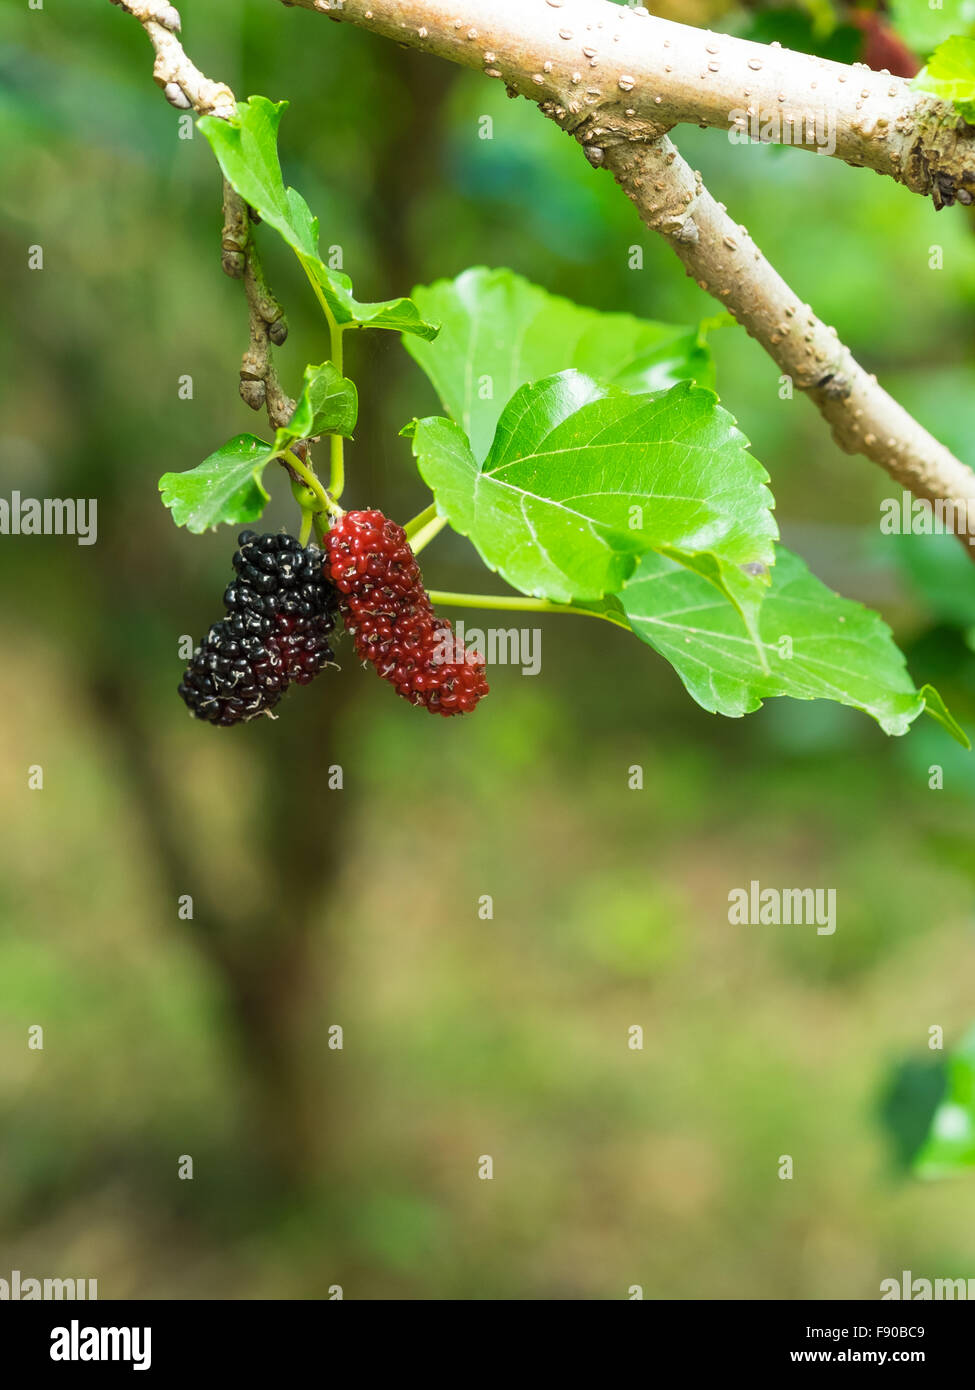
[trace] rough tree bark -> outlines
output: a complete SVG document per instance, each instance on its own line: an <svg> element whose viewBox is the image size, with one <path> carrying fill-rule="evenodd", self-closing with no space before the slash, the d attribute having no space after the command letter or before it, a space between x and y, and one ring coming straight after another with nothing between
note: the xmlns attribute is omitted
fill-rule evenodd
<svg viewBox="0 0 975 1390"><path fill-rule="evenodd" d="M968 508L975 524L975 474L932 436L877 383L839 339L835 329L824 324L769 264L749 235L705 189L700 178L680 156L667 136L642 143L629 139L606 144L604 160L637 209L646 225L665 239L700 286L716 297L761 345L797 388L807 395L829 424L837 444L849 454L862 454L885 469L898 484L928 501L950 500L959 508L959 529L964 531Z"/></svg>
<svg viewBox="0 0 975 1390"><path fill-rule="evenodd" d="M836 137L835 156L851 164L875 169L942 203L958 198L970 203L975 192L975 129L959 122L948 104L913 90L905 79L873 71L862 63L847 65L653 17L645 8L612 4L607 0L281 0L356 25L483 72L537 102L560 104L581 123L624 115L668 130L681 122L729 129L732 112L752 109L760 124L774 119L806 133L827 120ZM814 138L798 141L802 148L820 151L822 144Z"/></svg>

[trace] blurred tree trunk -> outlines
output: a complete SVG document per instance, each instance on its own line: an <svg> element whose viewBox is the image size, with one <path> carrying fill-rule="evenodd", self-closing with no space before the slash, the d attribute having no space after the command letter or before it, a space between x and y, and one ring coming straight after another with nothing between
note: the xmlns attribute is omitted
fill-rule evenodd
<svg viewBox="0 0 975 1390"><path fill-rule="evenodd" d="M269 747L252 740L248 749L248 777L262 810L257 832L262 864L261 885L253 903L226 899L210 890L193 841L195 832L172 779L161 768L151 726L125 692L132 682L109 644L102 647L90 673L89 690L128 783L129 801L175 912L180 895L192 893L195 913L187 935L216 977L225 996L252 1101L251 1142L277 1179L295 1187L314 1181L325 1171L330 1133L328 1072L322 1064L327 1025L340 1020L327 1015L336 976L329 963L329 885L343 852L342 825L348 822L347 791L328 791L325 771L340 759L339 738L350 684L326 671L300 701L293 692L282 705L279 730L288 732ZM235 732L200 727L200 736L233 737Z"/></svg>
<svg viewBox="0 0 975 1390"><path fill-rule="evenodd" d="M227 1002L253 1106L248 1122L255 1147L276 1183L294 1188L321 1181L329 1169L338 1102L326 1053L328 1025L343 1020L329 1011L336 996L336 921L329 908L335 874L354 850L346 840L355 785L333 792L327 786L328 765L343 762L342 729L356 683L326 671L308 692L293 692L282 703L272 739L247 739L248 780L261 813L255 842L262 882L253 902L227 901L207 887L193 841L193 830L176 781L160 765L150 719L134 697L130 652L121 636L119 576L133 567L133 555L125 553L126 542L106 540L97 547L99 593L93 600L104 622L99 650L88 654L88 688L127 781L130 804L174 905L181 894L193 892L196 912L188 936L219 983ZM437 157L443 103L456 74L449 66L414 52L376 46L385 77L403 91L403 121L388 125L389 140L377 153L371 213L374 245L382 248L382 293L408 293L416 271L408 236L411 206L440 175ZM402 370L400 356L359 353L356 368L361 399L372 403L352 459L356 501L376 495L378 438L393 426L383 410L390 370ZM95 437L100 427L98 393L79 390L78 417ZM234 732L199 727L200 739L234 737ZM355 662L348 643L340 640L338 656L345 667ZM120 506L129 480L113 477ZM133 623L147 596L141 592L132 608ZM144 670L143 679L161 680L158 670Z"/></svg>

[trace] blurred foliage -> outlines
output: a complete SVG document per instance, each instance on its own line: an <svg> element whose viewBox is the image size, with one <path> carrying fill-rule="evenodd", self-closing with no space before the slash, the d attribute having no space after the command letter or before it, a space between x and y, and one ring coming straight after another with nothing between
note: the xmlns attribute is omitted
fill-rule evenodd
<svg viewBox="0 0 975 1390"><path fill-rule="evenodd" d="M79 549L70 538L0 538L4 634L0 869L0 1271L97 1277L102 1297L322 1297L335 1282L351 1297L620 1297L637 1281L650 1297L877 1297L880 1279L905 1268L935 1274L972 1268L971 1183L911 1184L898 1171L878 1107L896 1058L927 1058L927 1028L941 1023L950 1053L971 1024L975 909L970 863L975 764L936 727L890 741L851 710L776 702L746 721L723 721L694 708L665 664L602 624L545 619L542 674L492 671L492 696L470 721L430 721L351 665L285 703L278 723L223 732L191 724L175 695L178 637L207 627L229 575L230 533L195 537L174 529L154 485L256 422L236 394L247 323L240 288L219 273L219 178L203 139L178 140L177 119L151 81L151 49L137 25L107 3L73 15L8 7L0 111L6 167L0 190L0 246L6 281L0 492L99 498L99 544ZM284 157L363 297L381 299L476 264L503 265L585 305L692 323L714 310L614 188L557 130L495 85L313 15L260 0L186 0L183 34L198 64L239 92L290 98ZM972 336L975 242L963 209L940 212L891 183L808 153L727 146L721 132L678 131L679 146L783 273L926 426L965 454L975 433ZM909 651L914 676L936 679L961 722L975 722L974 610L950 540L932 572L927 541L878 535L885 476L836 449L809 403L778 398L778 372L752 341L728 327L713 335L719 391L772 475L783 536L826 582L881 609ZM391 334L349 342L362 416L350 457L350 500L409 517L425 503L399 426L437 408L431 390ZM837 933L727 925L728 891L750 881L836 887ZM278 362L293 394L302 364L325 353L316 309L285 248L263 239L267 270L292 325ZM431 585L469 590L481 577L464 541L444 536L423 557ZM293 521L288 489L272 478L271 528ZM323 772L340 761L346 789L328 793ZM27 791L26 767L44 765L44 792ZM45 1026L44 1051L25 1048L28 1025ZM194 920L177 920L177 894L194 895ZM494 1181L475 1178L481 1153L495 1156ZM41 243L45 270L27 270L27 246ZM779 1154L794 1156L795 1179L777 1179ZM192 1183L175 1177L183 1153L196 1160ZM476 917L482 893L494 896L494 921ZM332 1023L345 1028L344 1051L327 1048ZM645 768L643 791L627 789L632 763ZM643 1051L626 1047L631 1025L644 1027ZM193 400L176 396L181 374L193 375Z"/></svg>
<svg viewBox="0 0 975 1390"><path fill-rule="evenodd" d="M948 1059L946 1084L943 1095L931 1119L929 1132L914 1160L914 1170L922 1178L937 1178L956 1175L975 1166L975 1032L971 1032Z"/></svg>
<svg viewBox="0 0 975 1390"><path fill-rule="evenodd" d="M920 90L929 92L941 100L950 102L959 116L970 124L975 124L975 39L967 35L954 35L938 45L930 57L924 70L918 77L915 84Z"/></svg>
<svg viewBox="0 0 975 1390"><path fill-rule="evenodd" d="M890 0L889 8L892 25L912 50L925 57L950 36L971 34L975 25L975 0L942 0L936 5L929 0Z"/></svg>
<svg viewBox="0 0 975 1390"><path fill-rule="evenodd" d="M753 15L750 23L740 32L740 36L755 42L769 44L777 41L784 48L810 53L836 62L851 63L860 59L863 37L859 29L853 25L841 22L832 7L828 4L815 9L775 7L759 9Z"/></svg>
<svg viewBox="0 0 975 1390"><path fill-rule="evenodd" d="M924 1143L945 1089L945 1064L941 1059L921 1060L915 1057L907 1057L892 1067L880 1100L879 1114L889 1133L900 1170L907 1172Z"/></svg>

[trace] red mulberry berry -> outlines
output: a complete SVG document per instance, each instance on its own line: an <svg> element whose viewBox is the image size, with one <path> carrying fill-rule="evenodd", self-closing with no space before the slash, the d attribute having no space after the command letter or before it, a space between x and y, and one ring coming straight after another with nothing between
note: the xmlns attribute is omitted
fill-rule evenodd
<svg viewBox="0 0 975 1390"><path fill-rule="evenodd" d="M211 627L185 673L178 692L196 718L226 726L250 720L273 709L291 684L308 684L334 656L326 638L335 626L338 595L323 573L323 553L314 547L302 548L295 538L285 534L258 536L246 530L240 534L233 563L237 576L223 595L227 615Z"/></svg>
<svg viewBox="0 0 975 1390"><path fill-rule="evenodd" d="M447 621L437 617L424 587L420 570L403 528L376 510L345 513L327 535L326 575L340 592L340 611L360 658L373 664L381 677L393 684L398 693L412 703L444 716L470 712L488 691L483 660L467 652Z"/></svg>

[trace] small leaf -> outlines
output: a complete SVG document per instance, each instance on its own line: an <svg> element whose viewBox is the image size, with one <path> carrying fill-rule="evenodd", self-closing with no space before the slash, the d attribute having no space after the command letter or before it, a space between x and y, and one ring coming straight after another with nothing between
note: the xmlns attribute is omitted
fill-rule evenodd
<svg viewBox="0 0 975 1390"><path fill-rule="evenodd" d="M746 453L746 442L711 392L685 381L658 395L630 395L572 370L519 389L503 411L489 456L480 467L460 426L439 416L414 423L412 430L419 469L453 528L471 539L487 565L523 592L562 602L596 599L620 589L645 551L661 551L704 575L751 615L766 590L776 531L764 469Z"/></svg>
<svg viewBox="0 0 975 1390"><path fill-rule="evenodd" d="M358 404L356 386L341 375L331 361L315 366L305 366L303 389L288 425L276 431L274 448L277 453L283 451L291 441L326 434L351 435L356 424Z"/></svg>
<svg viewBox="0 0 975 1390"><path fill-rule="evenodd" d="M212 147L225 177L244 200L293 248L310 277L320 288L338 324L390 329L434 338L438 327L423 320L412 301L402 298L376 303L357 303L352 293L352 282L346 274L329 269L319 256L319 225L301 194L284 184L277 147L278 127L287 102L274 103L262 96L253 96L246 102L238 103L236 121L227 121L207 115L196 122Z"/></svg>
<svg viewBox="0 0 975 1390"><path fill-rule="evenodd" d="M923 1178L940 1178L975 1168L975 1032L970 1032L949 1059L946 1092L932 1119L928 1135L914 1161L914 1173Z"/></svg>
<svg viewBox="0 0 975 1390"><path fill-rule="evenodd" d="M889 735L902 735L924 708L967 747L967 740L931 686L916 690L887 625L871 610L836 595L811 574L801 560L779 546L770 590L757 619L769 669L763 672L740 615L705 580L659 555L647 555L619 596L634 632L669 661L694 699L705 709L735 718L758 709L766 698L828 699L860 709L872 716Z"/></svg>
<svg viewBox="0 0 975 1390"><path fill-rule="evenodd" d="M192 470L165 474L158 480L163 504L172 510L174 522L198 534L221 523L236 524L253 522L259 518L269 497L261 481L264 468L274 455L269 445L252 435L242 434L229 441Z"/></svg>
<svg viewBox="0 0 975 1390"><path fill-rule="evenodd" d="M930 93L943 100L953 103L961 118L971 124L975 124L975 38L955 35L939 45L931 56L926 67L914 80L915 88Z"/></svg>
<svg viewBox="0 0 975 1390"><path fill-rule="evenodd" d="M703 329L664 324L622 313L604 313L550 294L507 269L493 270L482 267L468 270L455 279L413 289L413 298L421 313L440 322L441 333L433 345L411 340L403 343L434 385L446 413L466 431L478 461L486 455L502 410L518 387L571 368L634 392L664 389L683 379L693 378L703 385L713 386L713 368Z"/></svg>

